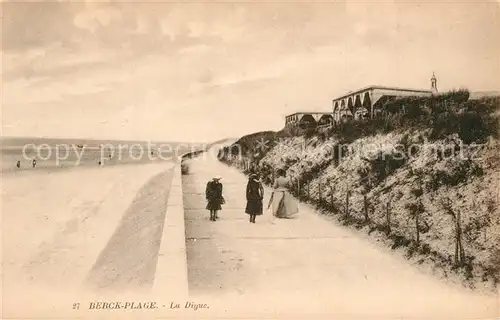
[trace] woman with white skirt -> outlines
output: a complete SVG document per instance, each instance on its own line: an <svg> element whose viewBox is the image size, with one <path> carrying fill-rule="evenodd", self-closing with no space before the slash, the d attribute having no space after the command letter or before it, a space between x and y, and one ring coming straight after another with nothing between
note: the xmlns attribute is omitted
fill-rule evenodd
<svg viewBox="0 0 500 320"><path fill-rule="evenodd" d="M278 177L274 180L273 191L268 207L269 209L272 204L272 212L275 217L280 218L288 218L298 213L298 201L292 196L288 190L289 186L289 181L286 177L286 173L283 169L279 169L277 173Z"/></svg>

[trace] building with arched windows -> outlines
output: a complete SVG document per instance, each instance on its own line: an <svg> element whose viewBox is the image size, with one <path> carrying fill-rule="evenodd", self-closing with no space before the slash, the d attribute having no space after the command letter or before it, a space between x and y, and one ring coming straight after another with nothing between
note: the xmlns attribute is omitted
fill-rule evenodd
<svg viewBox="0 0 500 320"><path fill-rule="evenodd" d="M333 99L333 112L296 112L285 117L285 127L296 126L304 127L317 126L325 126L337 122L350 119L356 119L373 118L382 112L383 106L388 102L396 98L414 96L429 96L438 94L437 84L437 80L433 72L431 79L431 86L430 90L392 87L374 85L350 92L337 98Z"/></svg>
<svg viewBox="0 0 500 320"><path fill-rule="evenodd" d="M310 127L315 126L313 127L327 125L331 124L333 120L333 116L331 112L296 112L285 117L285 127L298 126L304 128Z"/></svg>
<svg viewBox="0 0 500 320"><path fill-rule="evenodd" d="M431 79L431 90L392 87L378 86L374 85L350 92L335 99L333 99L333 117L335 122L348 119L359 119L376 117L378 113L382 112L382 106L387 102L397 97L420 96L430 96L438 93L437 86L437 80L434 73Z"/></svg>

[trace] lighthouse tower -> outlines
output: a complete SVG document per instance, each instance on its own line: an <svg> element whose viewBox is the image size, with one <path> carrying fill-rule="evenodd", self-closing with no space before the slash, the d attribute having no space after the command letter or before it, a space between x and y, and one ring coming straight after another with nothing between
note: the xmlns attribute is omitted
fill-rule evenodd
<svg viewBox="0 0 500 320"><path fill-rule="evenodd" d="M432 94L436 94L438 93L437 84L437 80L435 76L434 71L431 79L431 88Z"/></svg>

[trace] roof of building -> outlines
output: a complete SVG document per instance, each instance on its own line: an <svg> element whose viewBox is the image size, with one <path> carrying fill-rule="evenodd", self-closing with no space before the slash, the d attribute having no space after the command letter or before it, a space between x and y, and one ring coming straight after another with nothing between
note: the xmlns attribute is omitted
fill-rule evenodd
<svg viewBox="0 0 500 320"><path fill-rule="evenodd" d="M370 86L364 87L355 91L350 92L343 95L332 100L337 100L359 93L365 91L374 89L387 90L402 91L424 93L432 93L432 91L427 89L420 89L408 88L392 87L376 85L372 85Z"/></svg>
<svg viewBox="0 0 500 320"><path fill-rule="evenodd" d="M308 111L310 112L295 112L291 114L286 115L289 116L300 114L321 114L326 115L324 114L330 115L333 113L331 112L312 112Z"/></svg>

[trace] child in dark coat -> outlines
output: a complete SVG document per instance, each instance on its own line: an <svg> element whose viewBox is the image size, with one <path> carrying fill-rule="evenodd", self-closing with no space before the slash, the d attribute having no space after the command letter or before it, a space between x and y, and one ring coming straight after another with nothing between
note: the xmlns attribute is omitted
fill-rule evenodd
<svg viewBox="0 0 500 320"><path fill-rule="evenodd" d="M210 211L210 220L215 222L217 218L218 220L217 211L222 209L221 205L225 203L224 198L222 194L223 187L220 181L221 177L216 177L207 183L206 190L206 196L207 204L206 209Z"/></svg>

